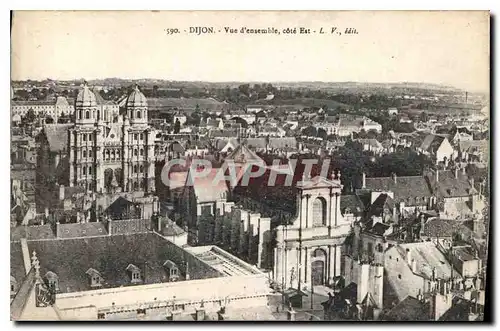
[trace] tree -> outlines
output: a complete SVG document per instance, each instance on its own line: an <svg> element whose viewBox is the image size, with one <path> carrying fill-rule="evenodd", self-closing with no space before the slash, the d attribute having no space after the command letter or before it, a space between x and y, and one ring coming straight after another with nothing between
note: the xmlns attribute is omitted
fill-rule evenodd
<svg viewBox="0 0 500 331"><path fill-rule="evenodd" d="M180 128L181 124L179 119L177 118L174 125L174 134L176 134L180 132Z"/></svg>
<svg viewBox="0 0 500 331"><path fill-rule="evenodd" d="M33 109L29 109L25 116L22 118L22 122L23 124L27 124L34 123L36 119L36 115Z"/></svg>
<svg viewBox="0 0 500 331"><path fill-rule="evenodd" d="M302 134L306 136L315 137L316 137L318 133L316 128L312 126L308 126L310 127L307 127L302 130Z"/></svg>

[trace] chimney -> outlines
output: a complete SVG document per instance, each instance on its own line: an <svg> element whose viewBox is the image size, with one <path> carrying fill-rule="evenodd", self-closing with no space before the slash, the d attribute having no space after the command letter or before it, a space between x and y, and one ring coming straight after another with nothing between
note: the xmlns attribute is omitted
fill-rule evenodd
<svg viewBox="0 0 500 331"><path fill-rule="evenodd" d="M455 178L458 178L458 170L459 170L457 166L455 169Z"/></svg>
<svg viewBox="0 0 500 331"><path fill-rule="evenodd" d="M44 211L44 215L47 220L49 217L49 211L48 207L45 207Z"/></svg>
<svg viewBox="0 0 500 331"><path fill-rule="evenodd" d="M59 188L59 200L62 201L65 199L65 189L64 185L60 185Z"/></svg>
<svg viewBox="0 0 500 331"><path fill-rule="evenodd" d="M201 308L196 309L196 313L195 317L196 321L204 321L205 319L205 309L203 307L199 307Z"/></svg>
<svg viewBox="0 0 500 331"><path fill-rule="evenodd" d="M406 251L406 258L408 265L410 265L411 267L412 261L411 256L411 252L409 248L407 248Z"/></svg>
<svg viewBox="0 0 500 331"><path fill-rule="evenodd" d="M364 171L362 174L362 189L365 189L366 187L366 175Z"/></svg>
<svg viewBox="0 0 500 331"><path fill-rule="evenodd" d="M439 181L439 171L440 170L436 169L436 183L440 182Z"/></svg>
<svg viewBox="0 0 500 331"><path fill-rule="evenodd" d="M393 173L392 176L395 184L396 182L397 184L397 177L396 173Z"/></svg>

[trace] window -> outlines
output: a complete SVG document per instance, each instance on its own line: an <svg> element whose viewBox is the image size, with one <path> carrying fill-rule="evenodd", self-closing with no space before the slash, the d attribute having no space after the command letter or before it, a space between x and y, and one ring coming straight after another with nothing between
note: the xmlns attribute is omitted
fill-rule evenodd
<svg viewBox="0 0 500 331"><path fill-rule="evenodd" d="M143 140L144 133L143 135L141 132L140 136L140 140Z"/></svg>
<svg viewBox="0 0 500 331"><path fill-rule="evenodd" d="M88 166L88 174L91 175L92 173L92 166Z"/></svg>
<svg viewBox="0 0 500 331"><path fill-rule="evenodd" d="M139 120L141 117L141 112L139 111L137 111L137 116L136 116Z"/></svg>
<svg viewBox="0 0 500 331"><path fill-rule="evenodd" d="M85 150L82 151L83 158L86 158L87 156L87 151Z"/></svg>
<svg viewBox="0 0 500 331"><path fill-rule="evenodd" d="M10 286L10 291L13 292L15 291L15 286L16 285L12 284Z"/></svg>
<svg viewBox="0 0 500 331"><path fill-rule="evenodd" d="M398 279L401 279L401 274L398 274Z"/></svg>
<svg viewBox="0 0 500 331"><path fill-rule="evenodd" d="M82 110L79 110L78 114L78 118L81 119L83 118L83 115Z"/></svg>
<svg viewBox="0 0 500 331"><path fill-rule="evenodd" d="M87 141L87 136L88 135L84 134L81 136L83 137L83 141Z"/></svg>
<svg viewBox="0 0 500 331"><path fill-rule="evenodd" d="M134 156L137 156L138 154L137 149L134 149Z"/></svg>
<svg viewBox="0 0 500 331"><path fill-rule="evenodd" d="M140 149L140 156L143 156L144 154L144 150L142 149Z"/></svg>
<svg viewBox="0 0 500 331"><path fill-rule="evenodd" d="M322 226L326 225L326 200L321 197L317 197L313 203L313 218L312 222L314 227Z"/></svg>
<svg viewBox="0 0 500 331"><path fill-rule="evenodd" d="M138 134L134 134L134 140L138 140Z"/></svg>
<svg viewBox="0 0 500 331"><path fill-rule="evenodd" d="M143 173L144 171L143 165L140 165L140 173Z"/></svg>
<svg viewBox="0 0 500 331"><path fill-rule="evenodd" d="M86 119L90 119L90 112L88 111L86 111L85 117Z"/></svg>
<svg viewBox="0 0 500 331"><path fill-rule="evenodd" d="M136 165L134 165L133 170L134 168L134 173L138 173L138 166Z"/></svg>
<svg viewBox="0 0 500 331"><path fill-rule="evenodd" d="M88 140L91 141L92 141L92 134L89 134Z"/></svg>
<svg viewBox="0 0 500 331"><path fill-rule="evenodd" d="M85 166L84 165L82 171L83 175L86 175L87 167Z"/></svg>

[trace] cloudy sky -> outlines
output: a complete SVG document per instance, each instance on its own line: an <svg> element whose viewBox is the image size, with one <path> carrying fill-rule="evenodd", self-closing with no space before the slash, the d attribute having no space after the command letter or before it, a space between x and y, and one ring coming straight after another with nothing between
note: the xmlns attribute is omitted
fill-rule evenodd
<svg viewBox="0 0 500 331"><path fill-rule="evenodd" d="M221 12L15 12L12 29L12 79L59 79L120 77L125 78L156 78L172 80L233 81L297 81L422 82L444 84L475 91L487 91L489 87L489 17L488 12ZM239 29L273 27L282 32L284 28L309 28L318 32L322 27L325 34L266 35L218 34L195 36L183 32L194 26L212 26L216 32L227 27ZM348 27L357 29L358 35L337 35L328 33L334 27L343 32ZM178 28L182 33L174 35L166 34L168 28Z"/></svg>

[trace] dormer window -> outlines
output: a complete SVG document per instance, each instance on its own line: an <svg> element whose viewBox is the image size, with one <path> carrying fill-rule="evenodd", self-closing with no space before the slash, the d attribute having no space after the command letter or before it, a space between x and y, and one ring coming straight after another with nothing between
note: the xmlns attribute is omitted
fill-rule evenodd
<svg viewBox="0 0 500 331"><path fill-rule="evenodd" d="M103 279L100 273L96 270L92 268L91 268L87 270L86 274L88 275L91 287L98 287L102 286Z"/></svg>
<svg viewBox="0 0 500 331"><path fill-rule="evenodd" d="M137 283L142 282L140 269L136 266L132 264L129 264L126 269L129 273L130 277L132 283Z"/></svg>
<svg viewBox="0 0 500 331"><path fill-rule="evenodd" d="M50 271L48 271L45 276L46 282L48 286L51 291L56 292L59 290L58 277L54 272Z"/></svg>
<svg viewBox="0 0 500 331"><path fill-rule="evenodd" d="M173 262L169 260L167 260L163 265L165 268L167 274L168 280L169 281L177 281L179 277L179 270L176 264Z"/></svg>

